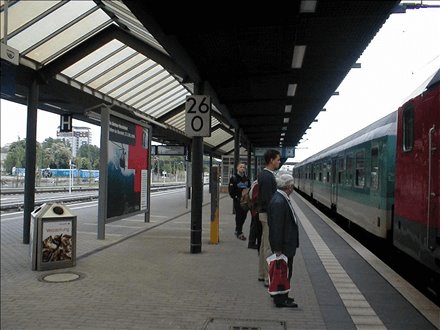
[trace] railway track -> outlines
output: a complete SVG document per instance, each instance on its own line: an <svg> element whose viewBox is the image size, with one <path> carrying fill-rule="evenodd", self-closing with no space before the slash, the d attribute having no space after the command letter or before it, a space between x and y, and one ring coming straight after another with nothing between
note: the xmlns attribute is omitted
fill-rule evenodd
<svg viewBox="0 0 440 330"><path fill-rule="evenodd" d="M64 192L68 193L68 187L59 187L50 189L46 188L42 189L38 189L35 195L35 207L39 206L45 203L52 202L69 202L88 201L98 199L99 195L99 188L79 188L72 189L72 194L52 196L48 193L57 193ZM12 189L8 190L2 189L1 194L2 198L0 208L0 212L7 212L11 211L22 210L24 206L24 200L23 189ZM151 187L151 192L182 188L186 186L180 183L178 184L158 184ZM10 195L15 196L18 195L22 195L18 198L13 198L11 201L4 197Z"/></svg>
<svg viewBox="0 0 440 330"><path fill-rule="evenodd" d="M378 238L363 229L348 219L336 213L327 207L312 199L307 195L297 190L300 195L306 199L344 230L374 254L398 274L412 285L427 298L435 304L440 307L440 275L436 273L417 261L393 246L389 241Z"/></svg>

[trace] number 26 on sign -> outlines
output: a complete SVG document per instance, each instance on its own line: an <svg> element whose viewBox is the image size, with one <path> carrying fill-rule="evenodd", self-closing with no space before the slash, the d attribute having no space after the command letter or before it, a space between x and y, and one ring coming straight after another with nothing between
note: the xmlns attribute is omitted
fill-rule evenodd
<svg viewBox="0 0 440 330"><path fill-rule="evenodd" d="M191 95L186 97L185 112L185 132L189 137L196 136L209 137L211 129L211 105L210 96L204 95Z"/></svg>

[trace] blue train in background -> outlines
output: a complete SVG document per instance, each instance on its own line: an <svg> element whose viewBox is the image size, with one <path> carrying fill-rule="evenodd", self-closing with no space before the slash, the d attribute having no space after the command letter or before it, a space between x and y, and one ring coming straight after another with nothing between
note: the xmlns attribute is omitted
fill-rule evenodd
<svg viewBox="0 0 440 330"><path fill-rule="evenodd" d="M72 171L72 176L75 178L99 178L99 170L95 170L73 169L72 170L68 169L52 169L46 168L48 169L43 169L39 170L40 177L49 178L62 177L69 178L69 172ZM17 176L25 176L25 168L13 168L12 175Z"/></svg>

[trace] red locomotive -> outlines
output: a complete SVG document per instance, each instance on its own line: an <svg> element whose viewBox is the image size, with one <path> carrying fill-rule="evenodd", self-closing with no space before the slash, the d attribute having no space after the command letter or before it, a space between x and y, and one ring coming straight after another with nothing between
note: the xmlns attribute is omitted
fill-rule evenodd
<svg viewBox="0 0 440 330"><path fill-rule="evenodd" d="M421 93L407 101L398 111L395 181L393 232L393 244L400 249L437 272L440 272L440 69L436 74L430 79Z"/></svg>

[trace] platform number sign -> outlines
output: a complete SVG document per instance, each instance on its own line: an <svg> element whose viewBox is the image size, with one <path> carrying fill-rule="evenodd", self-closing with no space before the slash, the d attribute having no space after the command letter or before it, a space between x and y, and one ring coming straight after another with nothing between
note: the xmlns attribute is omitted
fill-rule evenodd
<svg viewBox="0 0 440 330"><path fill-rule="evenodd" d="M196 136L209 137L211 134L211 105L210 96L204 95L191 95L186 97L185 112L185 133L191 137Z"/></svg>

